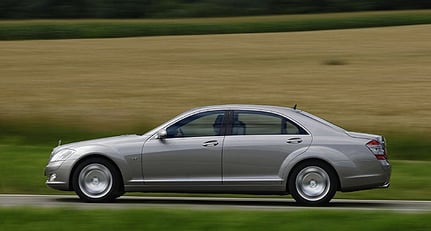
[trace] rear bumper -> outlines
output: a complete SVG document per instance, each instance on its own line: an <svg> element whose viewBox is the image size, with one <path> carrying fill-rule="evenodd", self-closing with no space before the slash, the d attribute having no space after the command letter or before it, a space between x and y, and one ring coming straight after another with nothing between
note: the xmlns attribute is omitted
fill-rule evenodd
<svg viewBox="0 0 431 231"><path fill-rule="evenodd" d="M379 160L380 164L373 168L373 172L369 168L367 172L362 172L358 174L346 176L340 180L341 182L341 186L340 191L346 192L364 190L368 189L381 188L387 188L390 186L391 168L390 163L386 160Z"/></svg>
<svg viewBox="0 0 431 231"><path fill-rule="evenodd" d="M391 183L387 183L383 185L378 188L389 188L390 184Z"/></svg>

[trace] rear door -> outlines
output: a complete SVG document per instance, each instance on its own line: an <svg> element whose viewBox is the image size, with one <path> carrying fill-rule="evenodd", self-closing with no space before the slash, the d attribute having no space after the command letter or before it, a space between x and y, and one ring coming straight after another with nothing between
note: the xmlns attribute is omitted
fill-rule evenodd
<svg viewBox="0 0 431 231"><path fill-rule="evenodd" d="M225 137L223 155L223 184L241 185L280 184L283 180L281 176L281 165L288 155L295 151L302 152L311 144L312 137L301 127L287 118L280 115L268 112L245 110L243 111L234 111L231 117L231 134Z"/></svg>

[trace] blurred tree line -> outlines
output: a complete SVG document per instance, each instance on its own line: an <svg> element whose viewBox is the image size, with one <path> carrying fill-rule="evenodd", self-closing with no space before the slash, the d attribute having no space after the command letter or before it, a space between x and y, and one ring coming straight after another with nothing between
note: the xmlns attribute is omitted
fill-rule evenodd
<svg viewBox="0 0 431 231"><path fill-rule="evenodd" d="M431 0L314 0L0 0L0 18L9 19L50 18L162 18L185 17L211 17L228 16L261 15L304 13L342 12L357 11L386 10L415 9L426 9L431 8Z"/></svg>

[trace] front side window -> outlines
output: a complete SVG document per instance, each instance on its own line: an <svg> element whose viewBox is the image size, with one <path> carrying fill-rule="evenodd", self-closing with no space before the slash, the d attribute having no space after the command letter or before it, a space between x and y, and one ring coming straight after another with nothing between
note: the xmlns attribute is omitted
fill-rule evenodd
<svg viewBox="0 0 431 231"><path fill-rule="evenodd" d="M223 129L224 111L213 111L209 112L204 112L193 115L179 121L172 125L167 128L167 138L186 137L216 136L223 135Z"/></svg>
<svg viewBox="0 0 431 231"><path fill-rule="evenodd" d="M305 130L291 121L279 115L274 114L266 112L252 111L235 111L233 115L232 130L232 135L267 135L290 134L307 134Z"/></svg>

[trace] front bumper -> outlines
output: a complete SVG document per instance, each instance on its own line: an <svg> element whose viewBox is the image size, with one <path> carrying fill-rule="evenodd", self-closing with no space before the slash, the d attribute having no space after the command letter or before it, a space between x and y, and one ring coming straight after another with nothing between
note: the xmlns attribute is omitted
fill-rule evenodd
<svg viewBox="0 0 431 231"><path fill-rule="evenodd" d="M58 161L56 162L52 162L50 163L45 167L44 174L47 178L46 182L44 183L49 187L58 190L66 191L70 191L71 189L70 180L70 171L71 167L67 161Z"/></svg>

